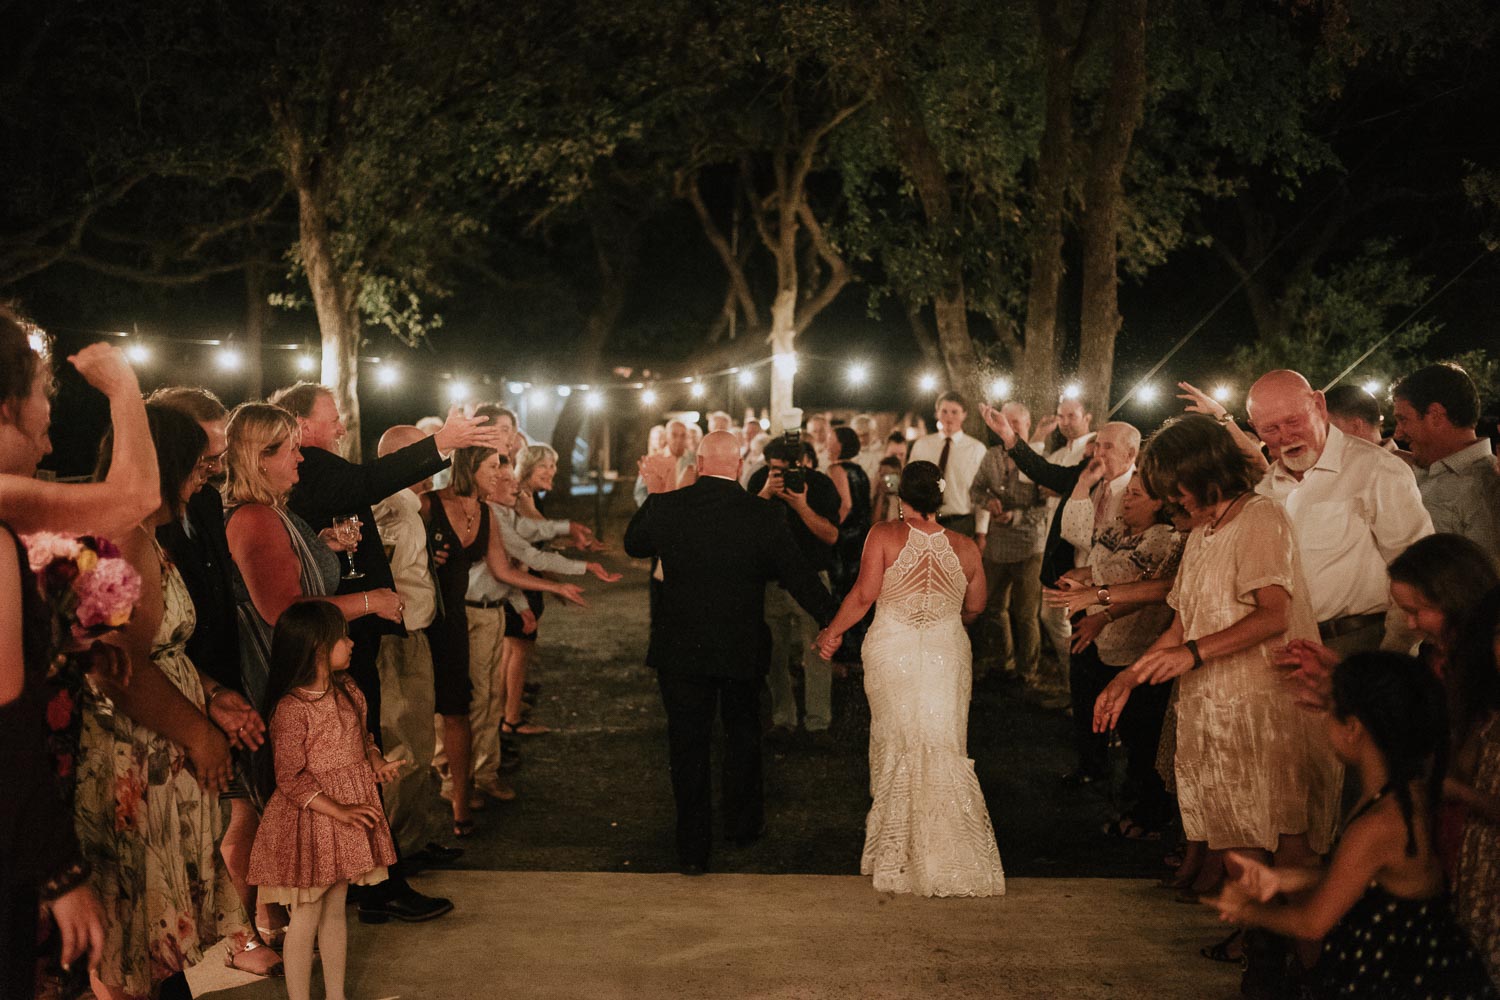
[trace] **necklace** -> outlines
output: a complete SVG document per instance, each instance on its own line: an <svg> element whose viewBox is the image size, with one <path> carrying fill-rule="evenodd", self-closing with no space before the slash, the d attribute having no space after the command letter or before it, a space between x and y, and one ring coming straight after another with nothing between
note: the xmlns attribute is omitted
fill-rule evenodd
<svg viewBox="0 0 1500 1000"><path fill-rule="evenodd" d="M319 700L325 696L331 689L331 682L330 685L321 689L304 686L300 686L296 689L312 696L310 700Z"/></svg>
<svg viewBox="0 0 1500 1000"><path fill-rule="evenodd" d="M1208 536L1212 536L1233 509L1238 502L1248 494L1242 493L1234 497L1210 526L1206 529L1205 534Z"/></svg>

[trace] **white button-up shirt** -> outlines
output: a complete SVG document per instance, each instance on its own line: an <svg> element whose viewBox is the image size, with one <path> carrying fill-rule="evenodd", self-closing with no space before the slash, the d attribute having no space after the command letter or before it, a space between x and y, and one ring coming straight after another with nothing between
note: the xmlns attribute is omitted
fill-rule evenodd
<svg viewBox="0 0 1500 1000"><path fill-rule="evenodd" d="M987 449L983 443L960 430L952 435L948 461L943 473L945 484L943 504L939 511L940 516L963 516L971 513L970 489ZM938 465L947 436L939 432L923 436L913 444L908 461L927 461ZM988 527L988 513L985 511L985 527ZM978 527L976 515L976 532L984 530Z"/></svg>
<svg viewBox="0 0 1500 1000"><path fill-rule="evenodd" d="M1500 560L1500 502L1500 475L1495 472L1491 443L1482 437L1463 449L1416 472L1417 485L1436 531L1461 535L1475 542L1495 559Z"/></svg>
<svg viewBox="0 0 1500 1000"><path fill-rule="evenodd" d="M1387 565L1414 542L1434 531L1412 472L1403 461L1377 445L1347 436L1330 424L1326 444L1315 465L1298 480L1277 460L1257 486L1257 492L1280 501L1289 515L1299 547L1312 606L1319 623L1346 616L1390 612Z"/></svg>
<svg viewBox="0 0 1500 1000"><path fill-rule="evenodd" d="M1050 464L1066 467L1071 467L1083 462L1088 445L1092 443L1098 432L1091 432L1064 444L1063 446L1044 456ZM1082 546L1074 545L1075 553L1074 566L1086 566L1091 543ZM1064 498L1049 496L1046 500L1046 515L1049 526L1057 508ZM1031 445L1037 451L1036 442Z"/></svg>
<svg viewBox="0 0 1500 1000"><path fill-rule="evenodd" d="M1088 497L1078 498L1069 497L1065 502L1060 530L1061 538L1075 546L1075 551L1082 549L1090 553L1097 537L1120 516L1123 495L1135 471L1133 462L1124 474L1102 485L1097 484ZM1095 495L1100 488L1108 489L1108 494L1104 502L1104 509L1097 521L1095 514ZM1089 565L1087 554L1083 561L1075 562L1077 566Z"/></svg>
<svg viewBox="0 0 1500 1000"><path fill-rule="evenodd" d="M403 623L407 630L422 629L431 624L436 613L436 589L430 570L426 528L421 516L421 500L411 489L403 489L373 506L377 528L382 544L390 553L389 562L396 590L404 606Z"/></svg>

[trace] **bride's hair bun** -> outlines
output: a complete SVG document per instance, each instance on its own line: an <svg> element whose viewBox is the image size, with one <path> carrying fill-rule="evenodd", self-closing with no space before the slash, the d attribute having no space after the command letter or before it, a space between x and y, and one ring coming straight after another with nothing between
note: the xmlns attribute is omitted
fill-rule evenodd
<svg viewBox="0 0 1500 1000"><path fill-rule="evenodd" d="M898 492L899 497L905 505L922 514L929 515L936 513L943 504L942 478L937 465L926 461L916 461L908 464L902 472Z"/></svg>

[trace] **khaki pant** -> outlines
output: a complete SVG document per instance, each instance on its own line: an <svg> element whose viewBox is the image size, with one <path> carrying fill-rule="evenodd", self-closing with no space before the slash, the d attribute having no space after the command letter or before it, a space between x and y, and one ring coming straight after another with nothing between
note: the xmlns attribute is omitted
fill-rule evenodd
<svg viewBox="0 0 1500 1000"><path fill-rule="evenodd" d="M1016 671L1024 680L1037 676L1040 647L1040 626L1039 615L1041 586L1039 577L1041 558L1040 553L1022 561L1001 563L983 560L988 595L986 607L981 619L979 652L974 661L974 675L978 679L993 670Z"/></svg>
<svg viewBox="0 0 1500 1000"><path fill-rule="evenodd" d="M470 674L473 690L470 711L470 722L472 734L472 773L475 787L494 788L499 780L500 750L499 726L504 714L505 700L505 679L501 673L501 653L504 634L504 611L503 607L479 608L467 607L470 654Z"/></svg>
<svg viewBox="0 0 1500 1000"><path fill-rule="evenodd" d="M417 629L404 636L382 635L376 663L382 692L380 726L386 758L409 761L394 780L383 785L383 801L391 830L402 855L416 852L431 842L441 842L445 828L444 814L439 807L437 783L432 768L435 750L433 668L427 636Z"/></svg>
<svg viewBox="0 0 1500 1000"><path fill-rule="evenodd" d="M772 637L772 660L767 681L771 694L773 724L795 729L798 721L796 698L789 665L792 658L800 658L804 673L805 728L811 732L828 730L831 720L831 694L832 666L810 648L818 630L816 623L779 584L771 583L766 587L765 616ZM827 573L820 573L820 578L827 587Z"/></svg>
<svg viewBox="0 0 1500 1000"><path fill-rule="evenodd" d="M1054 607L1041 603L1039 617L1041 629L1047 636L1056 654L1058 663L1056 670L1046 658L1038 657L1038 669L1034 677L1025 677L1026 682L1039 690L1047 692L1067 692L1069 688L1068 680L1070 663L1071 625L1066 609Z"/></svg>

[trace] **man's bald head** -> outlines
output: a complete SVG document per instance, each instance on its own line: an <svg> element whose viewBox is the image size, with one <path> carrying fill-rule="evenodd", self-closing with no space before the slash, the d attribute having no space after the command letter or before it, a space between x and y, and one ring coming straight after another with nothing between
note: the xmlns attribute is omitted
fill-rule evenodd
<svg viewBox="0 0 1500 1000"><path fill-rule="evenodd" d="M394 425L386 430L378 441L377 452L378 457L383 457L426 438L428 435L414 425Z"/></svg>
<svg viewBox="0 0 1500 1000"><path fill-rule="evenodd" d="M740 471L740 445L738 439L732 434L726 431L715 431L704 436L697 450L697 468L700 476L719 476L737 479Z"/></svg>
<svg viewBox="0 0 1500 1000"><path fill-rule="evenodd" d="M1278 451L1282 465L1298 477L1317 463L1327 442L1328 432L1328 416L1323 393L1314 391L1302 374L1288 370L1275 370L1265 374L1253 384L1247 396L1247 411L1258 434L1267 446Z"/></svg>

